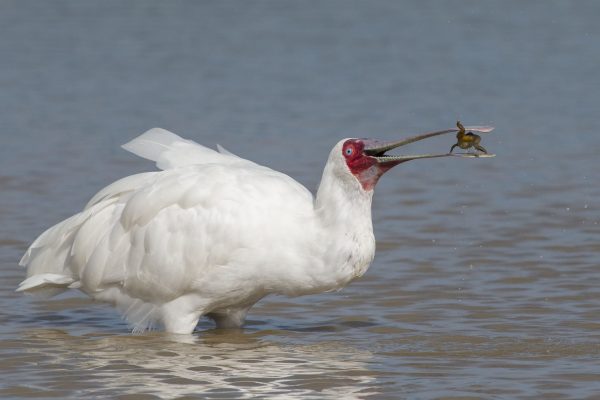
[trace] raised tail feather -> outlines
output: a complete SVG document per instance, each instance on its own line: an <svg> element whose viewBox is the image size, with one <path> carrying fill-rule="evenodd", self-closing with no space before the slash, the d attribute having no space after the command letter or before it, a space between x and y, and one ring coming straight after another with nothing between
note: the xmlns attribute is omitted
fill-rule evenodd
<svg viewBox="0 0 600 400"><path fill-rule="evenodd" d="M249 163L255 165L250 161L243 159L228 151L221 146L217 146L218 151L209 148L190 140L184 139L173 133L161 128L153 128L123 145L122 148L145 159L155 161L158 168L164 170L190 165L214 163L216 164Z"/></svg>

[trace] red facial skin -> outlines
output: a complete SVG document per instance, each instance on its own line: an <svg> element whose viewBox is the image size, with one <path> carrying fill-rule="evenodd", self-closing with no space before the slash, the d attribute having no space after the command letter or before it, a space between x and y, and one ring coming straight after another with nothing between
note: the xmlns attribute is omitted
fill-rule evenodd
<svg viewBox="0 0 600 400"><path fill-rule="evenodd" d="M379 161L374 157L364 154L365 143L360 139L349 139L343 144L342 153L345 159L347 165L351 172L358 180L365 191L373 190L380 177L391 168L403 161Z"/></svg>

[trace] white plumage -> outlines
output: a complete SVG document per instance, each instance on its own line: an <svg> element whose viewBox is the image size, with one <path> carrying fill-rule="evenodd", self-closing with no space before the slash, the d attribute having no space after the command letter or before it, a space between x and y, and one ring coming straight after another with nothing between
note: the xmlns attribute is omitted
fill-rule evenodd
<svg viewBox="0 0 600 400"><path fill-rule="evenodd" d="M374 183L380 175L392 166L409 159L432 156L395 157L383 156L381 143L364 140L342 140L334 147L327 162L316 198L308 190L288 176L234 155L221 148L217 152L156 127L124 145L125 149L139 156L155 161L160 171L137 174L117 181L97 193L81 212L50 228L35 240L19 263L27 268L27 277L16 290L53 295L69 288L76 288L95 299L115 304L137 331L157 324L170 332L191 334L202 314L213 318L219 327L240 327L243 323L248 309L260 299L271 293L293 296L339 289L365 272L374 256L375 245L371 221L371 202ZM373 162L368 168L352 164L347 147Z"/></svg>

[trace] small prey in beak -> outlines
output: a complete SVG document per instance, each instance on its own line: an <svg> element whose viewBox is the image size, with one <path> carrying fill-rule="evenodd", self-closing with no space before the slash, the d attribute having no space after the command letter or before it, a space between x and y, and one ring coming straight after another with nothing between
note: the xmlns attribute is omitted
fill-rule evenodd
<svg viewBox="0 0 600 400"><path fill-rule="evenodd" d="M451 147L450 152L451 154L455 146L465 150L473 147L478 150L486 154L488 153L485 148L480 145L481 137L478 135L470 131L466 132L466 128L462 125L460 121L457 121L457 126L459 130L456 136L458 142Z"/></svg>

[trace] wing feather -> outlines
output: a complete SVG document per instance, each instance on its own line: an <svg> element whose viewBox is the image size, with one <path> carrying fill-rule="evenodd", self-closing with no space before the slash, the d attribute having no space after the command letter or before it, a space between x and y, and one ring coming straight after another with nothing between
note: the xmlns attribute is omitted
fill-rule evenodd
<svg viewBox="0 0 600 400"><path fill-rule="evenodd" d="M128 176L118 180L107 186L94 195L87 204L84 209L87 209L101 201L115 197L121 197L128 193L135 191L149 184L156 176L156 172L147 172Z"/></svg>
<svg viewBox="0 0 600 400"><path fill-rule="evenodd" d="M161 128L153 128L122 146L126 150L131 152L139 156L156 162L157 167L164 170L191 165L214 163L224 165L236 163L254 164L253 162L244 159L232 154L219 146L219 152L208 148L190 140L186 140L175 134Z"/></svg>

